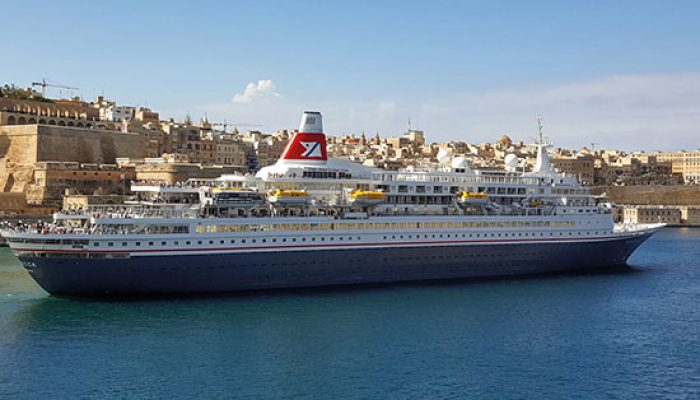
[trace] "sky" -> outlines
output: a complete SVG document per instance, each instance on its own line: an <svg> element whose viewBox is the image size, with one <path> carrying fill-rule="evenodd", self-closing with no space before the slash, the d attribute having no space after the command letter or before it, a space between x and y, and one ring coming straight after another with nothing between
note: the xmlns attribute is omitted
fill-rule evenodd
<svg viewBox="0 0 700 400"><path fill-rule="evenodd" d="M543 116L545 133L556 146L650 150L698 149L700 142L700 1L362 1L114 1L32 1L1 2L0 35L0 82L24 86L41 79L81 88L76 93L88 101L101 94L123 105L146 106L160 112L162 118L206 117L214 122L263 125L263 132L297 127L302 110L322 111L326 134L400 135L407 129L409 117L413 128L424 130L429 141L460 140L474 142L493 141L504 133L516 140L529 141L537 131L536 116ZM49 89L49 96L68 95L68 90Z"/></svg>

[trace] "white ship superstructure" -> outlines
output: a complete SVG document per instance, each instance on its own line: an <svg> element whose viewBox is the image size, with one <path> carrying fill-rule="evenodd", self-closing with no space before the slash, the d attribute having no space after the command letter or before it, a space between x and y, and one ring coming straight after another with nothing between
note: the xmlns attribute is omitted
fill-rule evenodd
<svg viewBox="0 0 700 400"><path fill-rule="evenodd" d="M2 232L28 271L50 293L85 295L117 294L194 293L412 280L481 277L599 268L623 264L635 248L663 225L634 226L613 224L609 204L576 182L575 178L557 173L548 162L545 142L539 140L537 165L532 172L519 172L511 166L502 172L471 170L463 158L445 159L430 168L385 171L327 157L320 112L305 112L300 125L275 165L263 168L254 176L226 176L207 182L189 182L177 185L148 182L135 183L132 187L138 198L132 205L92 207L80 212L56 213L53 224L9 227Z"/></svg>

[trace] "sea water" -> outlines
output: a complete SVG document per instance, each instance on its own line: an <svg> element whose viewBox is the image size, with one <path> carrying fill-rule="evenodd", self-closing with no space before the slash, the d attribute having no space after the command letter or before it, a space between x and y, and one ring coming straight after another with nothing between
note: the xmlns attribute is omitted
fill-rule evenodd
<svg viewBox="0 0 700 400"><path fill-rule="evenodd" d="M630 268L595 274L554 275L520 279L401 284L235 294L226 296L124 300L76 300L49 296L36 286L7 249L0 249L0 399L225 399L467 399L700 399L700 229L672 229L667 227L641 246L630 260Z"/></svg>

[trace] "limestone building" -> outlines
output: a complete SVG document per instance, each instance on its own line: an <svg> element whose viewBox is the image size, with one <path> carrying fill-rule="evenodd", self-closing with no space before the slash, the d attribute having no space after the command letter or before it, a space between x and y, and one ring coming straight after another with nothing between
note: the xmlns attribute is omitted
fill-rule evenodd
<svg viewBox="0 0 700 400"><path fill-rule="evenodd" d="M109 124L100 120L99 109L90 106L86 103L74 100L58 100L50 102L46 102L29 100L19 100L7 98L0 98L0 125L16 125L35 124L104 129L108 128Z"/></svg>
<svg viewBox="0 0 700 400"><path fill-rule="evenodd" d="M700 183L700 150L689 152L685 151L673 152L661 152L657 154L657 161L669 161L672 165L672 172L674 173L681 174L685 183Z"/></svg>
<svg viewBox="0 0 700 400"><path fill-rule="evenodd" d="M651 223L664 223L672 225L677 225L681 223L681 210L675 207L657 206L632 206L624 208L623 221L629 223L638 223L642 224Z"/></svg>

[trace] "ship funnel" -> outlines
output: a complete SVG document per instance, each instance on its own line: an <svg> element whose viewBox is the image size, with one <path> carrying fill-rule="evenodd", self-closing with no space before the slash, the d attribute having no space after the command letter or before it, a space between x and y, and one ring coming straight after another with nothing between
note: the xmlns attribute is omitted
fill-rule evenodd
<svg viewBox="0 0 700 400"><path fill-rule="evenodd" d="M280 156L280 161L289 160L293 160L296 162L305 162L313 164L325 164L327 158L326 145L326 141L322 126L322 117L320 112L310 111L305 111L302 116L299 129L299 132L293 134Z"/></svg>
<svg viewBox="0 0 700 400"><path fill-rule="evenodd" d="M302 116L299 128L299 133L323 133L322 120L322 116L320 112L310 111L305 111Z"/></svg>

